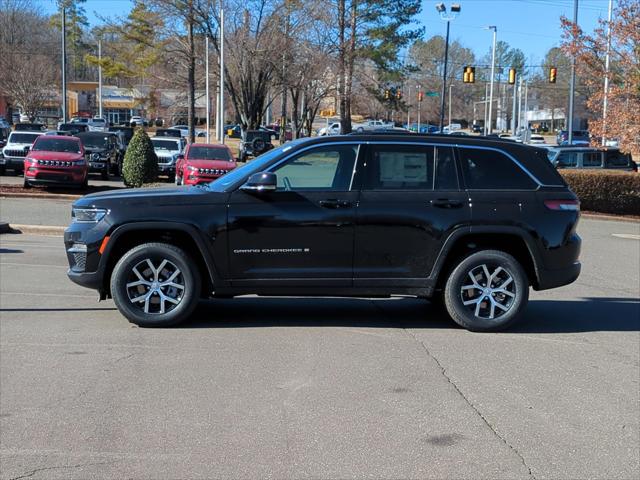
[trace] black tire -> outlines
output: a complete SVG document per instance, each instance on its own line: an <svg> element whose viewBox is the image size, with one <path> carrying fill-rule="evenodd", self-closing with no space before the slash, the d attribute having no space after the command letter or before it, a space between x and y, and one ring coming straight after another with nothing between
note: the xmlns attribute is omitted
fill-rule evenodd
<svg viewBox="0 0 640 480"><path fill-rule="evenodd" d="M463 259L453 270L447 280L444 293L445 306L452 319L461 326L471 331L482 332L496 331L504 329L516 322L528 302L529 290L528 278L520 263L512 256L504 252L495 250L483 250L472 254ZM487 281L487 276L485 272L489 273L490 282ZM470 304L464 306L465 301Z"/></svg>
<svg viewBox="0 0 640 480"><path fill-rule="evenodd" d="M32 186L25 177L23 181L23 188L28 189L32 188Z"/></svg>
<svg viewBox="0 0 640 480"><path fill-rule="evenodd" d="M168 176L168 180L170 183L174 183L175 181L175 177L176 177L175 173L173 174L169 174Z"/></svg>
<svg viewBox="0 0 640 480"><path fill-rule="evenodd" d="M0 175L5 175L6 171L5 166L3 165L1 166L0 167Z"/></svg>
<svg viewBox="0 0 640 480"><path fill-rule="evenodd" d="M111 293L118 310L132 323L142 327L166 327L178 324L189 317L197 305L200 297L201 287L201 280L199 271L194 262L183 250L173 245L162 243L147 243L138 246L127 252L118 262L113 270L110 283ZM173 273L179 269L179 274L175 279L178 284L182 285L182 294L178 288L172 293L167 290L167 286L157 286L156 291L160 291L174 300L178 299L179 303L175 305L162 299L157 292L151 295L148 303L144 300L133 303L130 296L139 294L146 296L160 279L160 275L166 270L170 273L173 268ZM148 275L145 279L150 285L140 285L127 288L127 284L137 282L141 277L135 274L133 269L144 263L149 258L157 271L166 259L168 265L159 273L153 273L151 269L140 271L142 267L137 270L142 275ZM150 311L156 308L156 301L160 311L160 304L165 304L165 313Z"/></svg>
<svg viewBox="0 0 640 480"><path fill-rule="evenodd" d="M175 178L175 183L177 186L181 186L183 183L183 176L181 176L176 173Z"/></svg>
<svg viewBox="0 0 640 480"><path fill-rule="evenodd" d="M109 180L109 173L108 169L105 169L105 170L101 172L101 179L106 181Z"/></svg>

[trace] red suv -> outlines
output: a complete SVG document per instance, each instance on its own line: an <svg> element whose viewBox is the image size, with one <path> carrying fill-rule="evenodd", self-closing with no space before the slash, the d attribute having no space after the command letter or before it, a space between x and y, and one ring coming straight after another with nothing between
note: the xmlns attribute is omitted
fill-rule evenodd
<svg viewBox="0 0 640 480"><path fill-rule="evenodd" d="M230 149L226 145L214 144L203 144L195 143L187 146L185 154L178 157L175 179L177 185L195 185L199 183L203 183L210 182L236 168L236 162Z"/></svg>
<svg viewBox="0 0 640 480"><path fill-rule="evenodd" d="M84 149L80 139L68 136L43 136L37 138L24 160L24 187L29 188L33 185L75 185L83 188L87 187L88 167L84 155Z"/></svg>

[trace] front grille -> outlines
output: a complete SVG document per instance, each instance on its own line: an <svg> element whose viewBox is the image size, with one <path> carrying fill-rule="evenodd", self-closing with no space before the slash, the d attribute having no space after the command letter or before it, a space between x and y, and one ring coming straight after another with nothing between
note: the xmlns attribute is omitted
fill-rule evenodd
<svg viewBox="0 0 640 480"><path fill-rule="evenodd" d="M69 167L73 165L73 162L67 161L45 160L38 160L37 163L38 165L49 166L64 166Z"/></svg>
<svg viewBox="0 0 640 480"><path fill-rule="evenodd" d="M215 175L224 175L227 171L228 170L220 169L219 169L198 168L198 173L200 174Z"/></svg>
<svg viewBox="0 0 640 480"><path fill-rule="evenodd" d="M26 157L27 153L28 152L23 149L5 149L4 151L4 155L8 157Z"/></svg>
<svg viewBox="0 0 640 480"><path fill-rule="evenodd" d="M72 267L75 270L79 270L84 271L86 267L86 253L80 252L76 252L78 253L72 253L74 264Z"/></svg>

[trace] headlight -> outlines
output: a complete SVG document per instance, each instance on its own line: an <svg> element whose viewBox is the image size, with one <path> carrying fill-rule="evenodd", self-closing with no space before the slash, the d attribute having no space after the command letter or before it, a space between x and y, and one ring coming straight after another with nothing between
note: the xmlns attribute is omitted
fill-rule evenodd
<svg viewBox="0 0 640 480"><path fill-rule="evenodd" d="M191 165L188 165L187 168L190 171L198 171L198 168Z"/></svg>
<svg viewBox="0 0 640 480"><path fill-rule="evenodd" d="M88 208L72 208L72 218L74 222L96 223L103 219L108 212L108 211L104 209Z"/></svg>

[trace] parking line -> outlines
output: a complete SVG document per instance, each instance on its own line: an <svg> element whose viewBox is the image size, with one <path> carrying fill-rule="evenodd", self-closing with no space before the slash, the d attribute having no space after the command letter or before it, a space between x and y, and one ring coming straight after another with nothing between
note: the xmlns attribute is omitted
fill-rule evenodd
<svg viewBox="0 0 640 480"><path fill-rule="evenodd" d="M0 296L3 295L7 295L7 296L11 295L34 296L39 296L60 297L83 298L92 299L96 300L96 296L83 295L73 294L58 294L48 293L26 292L10 292L4 291L0 292Z"/></svg>
<svg viewBox="0 0 640 480"><path fill-rule="evenodd" d="M23 266L27 267L46 268L63 268L67 269L68 267L69 266L62 265L58 265L36 264L30 264L18 263L0 262L0 266Z"/></svg>
<svg viewBox="0 0 640 480"><path fill-rule="evenodd" d="M617 234L615 233L610 235L620 238L629 239L640 240L640 235L632 234Z"/></svg>

